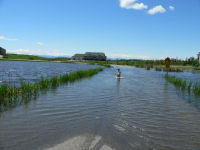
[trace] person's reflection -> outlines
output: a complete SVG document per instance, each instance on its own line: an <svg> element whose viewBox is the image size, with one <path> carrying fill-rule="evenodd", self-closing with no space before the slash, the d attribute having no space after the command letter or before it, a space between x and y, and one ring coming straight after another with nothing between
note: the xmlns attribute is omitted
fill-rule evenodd
<svg viewBox="0 0 200 150"><path fill-rule="evenodd" d="M119 96L120 88L120 78L117 79L117 85L116 83L117 89L117 93Z"/></svg>

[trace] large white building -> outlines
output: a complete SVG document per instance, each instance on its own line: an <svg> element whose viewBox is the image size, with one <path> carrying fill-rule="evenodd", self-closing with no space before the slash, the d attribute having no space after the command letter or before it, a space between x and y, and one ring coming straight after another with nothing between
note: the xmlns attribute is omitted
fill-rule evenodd
<svg viewBox="0 0 200 150"><path fill-rule="evenodd" d="M97 52L99 53L95 52L87 52L84 54L76 54L71 58L74 60L80 60L78 61L87 60L94 60L101 61L105 61L107 57L106 57L105 53L103 53Z"/></svg>

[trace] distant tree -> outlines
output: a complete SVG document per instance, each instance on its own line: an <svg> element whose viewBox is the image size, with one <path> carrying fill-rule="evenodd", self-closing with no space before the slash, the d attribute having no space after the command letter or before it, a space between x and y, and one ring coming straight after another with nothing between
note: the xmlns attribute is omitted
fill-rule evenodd
<svg viewBox="0 0 200 150"><path fill-rule="evenodd" d="M32 56L29 57L30 60L34 60L34 57Z"/></svg>

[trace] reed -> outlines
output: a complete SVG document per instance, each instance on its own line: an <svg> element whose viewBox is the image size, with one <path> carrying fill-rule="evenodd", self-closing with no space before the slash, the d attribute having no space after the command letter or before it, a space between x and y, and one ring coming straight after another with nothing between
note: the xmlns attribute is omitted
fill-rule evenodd
<svg viewBox="0 0 200 150"><path fill-rule="evenodd" d="M58 86L59 84L59 78L56 76L55 76L51 78L50 81L51 87L55 87L54 88Z"/></svg>
<svg viewBox="0 0 200 150"><path fill-rule="evenodd" d="M65 75L60 76L60 80L59 80L61 84L66 83L67 83L69 79L69 75L67 74L63 74Z"/></svg>
<svg viewBox="0 0 200 150"><path fill-rule="evenodd" d="M166 72L182 72L184 71L178 68L168 68L170 69L163 68L163 71Z"/></svg>
<svg viewBox="0 0 200 150"><path fill-rule="evenodd" d="M148 66L147 65L146 70L150 70L150 66Z"/></svg>
<svg viewBox="0 0 200 150"><path fill-rule="evenodd" d="M193 95L200 96L200 82L197 82L193 83L192 81L188 81L180 78L176 78L175 76L166 75L165 78L166 80L173 84L177 87L181 89L182 90L186 90L186 88L188 92L190 95L191 91L195 94Z"/></svg>
<svg viewBox="0 0 200 150"><path fill-rule="evenodd" d="M157 67L156 66L155 71L162 71L162 69Z"/></svg>
<svg viewBox="0 0 200 150"><path fill-rule="evenodd" d="M104 64L106 65L102 65L107 68L111 68L111 65L107 64Z"/></svg>
<svg viewBox="0 0 200 150"><path fill-rule="evenodd" d="M10 86L12 85L6 85L0 86L0 108L1 112L3 108L3 110L8 106L12 106L13 104L27 102L33 98L37 98L37 97L40 93L40 91L58 87L61 84L65 84L69 82L73 82L77 80L79 80L83 78L90 77L96 74L101 71L103 71L103 68L95 68L97 69L81 70L67 74L62 75L58 76L51 77L50 79L42 77L40 81L36 83L25 82L21 82L21 83L20 87Z"/></svg>
<svg viewBox="0 0 200 150"><path fill-rule="evenodd" d="M36 98L39 94L40 87L39 83L35 83L35 85L34 83L32 88L33 92L33 96Z"/></svg>
<svg viewBox="0 0 200 150"><path fill-rule="evenodd" d="M182 80L181 83L181 89L184 90L185 90L187 83L187 81L186 80Z"/></svg>
<svg viewBox="0 0 200 150"><path fill-rule="evenodd" d="M193 82L192 84L192 81L190 81L187 88L189 93L190 94L192 86Z"/></svg>
<svg viewBox="0 0 200 150"><path fill-rule="evenodd" d="M192 87L193 92L196 96L200 96L200 83L198 82L194 84L193 85L193 89Z"/></svg>
<svg viewBox="0 0 200 150"><path fill-rule="evenodd" d="M187 81L180 78L175 78L177 77L173 76L166 75L165 77L168 82L169 80L169 82L174 84L175 86L181 88L179 89L185 90L185 89L187 85Z"/></svg>
<svg viewBox="0 0 200 150"><path fill-rule="evenodd" d="M159 71L170 72L182 72L184 71L178 68L171 68L167 69L162 67L157 67L156 66L155 71Z"/></svg>
<svg viewBox="0 0 200 150"><path fill-rule="evenodd" d="M50 83L49 79L45 79L42 75L41 79L40 83L39 81L40 89L48 89L50 87Z"/></svg>

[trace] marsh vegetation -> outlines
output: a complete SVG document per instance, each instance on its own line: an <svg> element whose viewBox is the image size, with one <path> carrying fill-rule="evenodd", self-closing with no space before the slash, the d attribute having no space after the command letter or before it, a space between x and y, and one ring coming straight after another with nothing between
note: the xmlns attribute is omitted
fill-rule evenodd
<svg viewBox="0 0 200 150"><path fill-rule="evenodd" d="M178 78L174 76L171 76L167 74L166 76L165 74L165 79L176 86L178 88L185 91L186 89L190 95L191 92L194 92L192 93L196 96L200 96L200 82L196 82L185 80L187 79Z"/></svg>
<svg viewBox="0 0 200 150"><path fill-rule="evenodd" d="M35 83L26 82L22 81L20 87L17 87L14 85L9 84L0 86L0 109L1 111L6 109L7 107L11 107L16 105L17 104L21 103L25 103L30 100L34 98L35 100L40 93L40 91L45 90L47 90L51 88L55 88L60 85L65 84L71 83L75 81L83 78L90 77L96 74L101 71L103 71L103 68L95 68L97 69L81 70L74 72L65 74L58 76L54 76L50 78L45 78L43 77L42 76L40 81Z"/></svg>

